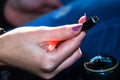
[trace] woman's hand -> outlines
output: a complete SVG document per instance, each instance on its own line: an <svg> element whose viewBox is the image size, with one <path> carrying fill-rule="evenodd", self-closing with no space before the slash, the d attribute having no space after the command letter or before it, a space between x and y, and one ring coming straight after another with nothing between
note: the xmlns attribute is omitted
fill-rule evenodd
<svg viewBox="0 0 120 80"><path fill-rule="evenodd" d="M86 34L86 32L82 31L81 33L82 24L75 24L73 25L67 25L56 27L25 27L17 28L4 34L0 36L0 60L7 65L9 65L17 67L23 69L39 76L45 79L49 79L53 77L61 71L69 67L70 66L81 57L82 53L79 47ZM62 43L58 45L59 42L60 42ZM62 40L64 42L61 42Z"/></svg>

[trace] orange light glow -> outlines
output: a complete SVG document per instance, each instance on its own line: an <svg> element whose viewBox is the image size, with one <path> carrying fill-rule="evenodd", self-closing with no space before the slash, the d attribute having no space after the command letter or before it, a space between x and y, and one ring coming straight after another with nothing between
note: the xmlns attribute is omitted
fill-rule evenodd
<svg viewBox="0 0 120 80"><path fill-rule="evenodd" d="M48 44L48 50L50 51L54 50L56 46L59 41L49 41Z"/></svg>

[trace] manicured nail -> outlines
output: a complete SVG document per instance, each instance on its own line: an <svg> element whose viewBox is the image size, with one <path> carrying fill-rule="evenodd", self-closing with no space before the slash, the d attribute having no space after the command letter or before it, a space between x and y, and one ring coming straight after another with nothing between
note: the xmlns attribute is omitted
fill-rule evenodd
<svg viewBox="0 0 120 80"><path fill-rule="evenodd" d="M79 31L82 27L82 25L77 25L71 29L74 31Z"/></svg>
<svg viewBox="0 0 120 80"><path fill-rule="evenodd" d="M79 23L83 23L88 20L87 19L86 13L84 13L84 17L83 15L78 21L78 25Z"/></svg>

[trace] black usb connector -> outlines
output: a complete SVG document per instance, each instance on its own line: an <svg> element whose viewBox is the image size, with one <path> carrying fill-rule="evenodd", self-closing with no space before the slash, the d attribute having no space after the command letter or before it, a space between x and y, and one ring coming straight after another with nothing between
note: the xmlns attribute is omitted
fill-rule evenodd
<svg viewBox="0 0 120 80"><path fill-rule="evenodd" d="M83 24L82 31L88 30L94 26L94 24L95 26L99 19L97 16L95 16L93 17L92 17L84 23Z"/></svg>

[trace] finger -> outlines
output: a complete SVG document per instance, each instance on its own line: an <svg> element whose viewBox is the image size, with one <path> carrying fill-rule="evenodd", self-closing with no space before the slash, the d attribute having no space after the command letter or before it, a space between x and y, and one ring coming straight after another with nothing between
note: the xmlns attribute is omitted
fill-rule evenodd
<svg viewBox="0 0 120 80"><path fill-rule="evenodd" d="M80 24L84 23L87 19L87 17L85 13L84 16L81 17L78 21L79 25ZM61 31L62 31L62 30L61 29ZM64 39L65 39L65 38L64 37Z"/></svg>
<svg viewBox="0 0 120 80"><path fill-rule="evenodd" d="M54 71L58 73L63 70L69 67L79 59L80 59L80 58L82 54L81 50L79 49L81 48L78 49L68 58L61 64L60 65L60 66Z"/></svg>
<svg viewBox="0 0 120 80"><path fill-rule="evenodd" d="M70 56L75 52L73 51L76 51L79 47L86 34L86 32L81 32L78 36L72 39L66 41L61 44L57 49L52 52L56 53L58 54L55 54L56 61L58 62L55 62L59 64L58 65L61 63Z"/></svg>
<svg viewBox="0 0 120 80"><path fill-rule="evenodd" d="M60 41L64 40L69 39L76 36L79 32L80 33L82 25L80 24L73 24L71 25L66 25L57 27L47 28L48 29L44 30L44 34L42 35L42 39L44 39L44 41Z"/></svg>
<svg viewBox="0 0 120 80"><path fill-rule="evenodd" d="M46 77L52 77L59 73L61 71L69 67L70 66L81 57L82 54L80 49L78 49L72 54L74 55L72 55L62 63L53 71L50 73L44 73L42 74Z"/></svg>
<svg viewBox="0 0 120 80"><path fill-rule="evenodd" d="M58 31L56 29L52 30L53 34L51 34L52 36L49 35L49 37L44 39L50 39L51 41L50 41L51 43L56 43L56 44L50 44L52 48L52 51L55 47L57 43L58 42L62 40L65 40L70 38L76 35L77 33L76 34L72 34L72 32L69 33L69 31L71 31L71 30L67 30L67 29L70 29L70 27L69 28L66 25L67 29L66 30L64 29L65 27L64 28L63 27L61 29L58 29ZM87 18L85 13L84 16L81 17L78 22L80 24L84 23L86 20ZM76 32L76 29L78 29L80 31L80 29L78 27L76 28L74 27ZM57 41L52 41L52 39L57 40ZM72 30L74 30L72 26ZM46 32L51 33L49 31ZM51 38L49 38L50 36ZM64 33L66 33L64 34ZM68 34L66 35L66 34ZM74 35L72 36L72 35ZM55 38L57 38L55 39ZM63 29L63 30L62 30ZM54 32L53 31L54 31ZM47 34L47 33L46 33ZM62 35L63 34L63 35ZM71 35L72 34L72 35ZM65 36L64 35L65 35ZM53 46L52 46L53 45Z"/></svg>
<svg viewBox="0 0 120 80"><path fill-rule="evenodd" d="M84 16L81 17L78 21L79 25L81 23L84 23L87 19L87 17L85 13Z"/></svg>

